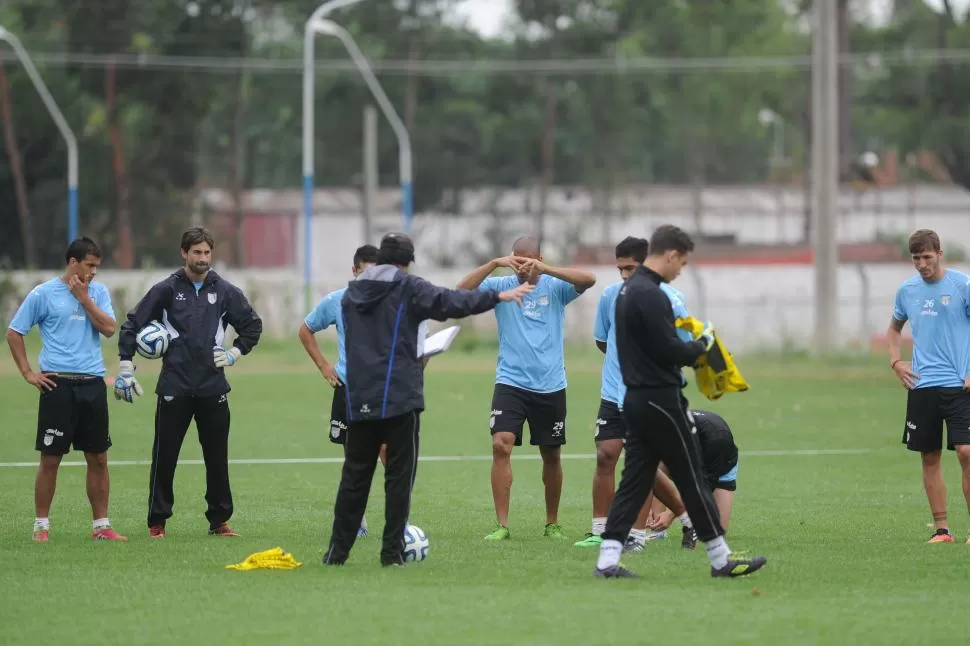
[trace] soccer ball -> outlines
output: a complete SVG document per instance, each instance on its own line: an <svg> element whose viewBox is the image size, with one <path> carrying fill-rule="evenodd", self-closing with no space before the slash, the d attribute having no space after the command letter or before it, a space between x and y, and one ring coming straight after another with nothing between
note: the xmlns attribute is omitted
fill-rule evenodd
<svg viewBox="0 0 970 646"><path fill-rule="evenodd" d="M407 562L419 562L426 559L429 548L429 542L427 536L421 528L409 524L405 530L404 536L405 540L404 559Z"/></svg>
<svg viewBox="0 0 970 646"><path fill-rule="evenodd" d="M169 332L162 324L157 321L152 321L139 331L136 337L136 349L139 355L148 359L158 359L162 357L168 349L170 341L170 336Z"/></svg>

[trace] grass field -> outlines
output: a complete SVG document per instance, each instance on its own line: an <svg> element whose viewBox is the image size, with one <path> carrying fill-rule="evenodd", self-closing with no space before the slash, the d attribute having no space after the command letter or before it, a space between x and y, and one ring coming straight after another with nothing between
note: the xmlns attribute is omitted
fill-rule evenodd
<svg viewBox="0 0 970 646"><path fill-rule="evenodd" d="M419 466L411 520L430 535L429 560L396 571L381 570L378 560L383 488L377 479L367 514L373 533L358 544L345 568L326 568L319 564L330 526L341 452L327 440L330 391L294 343L265 344L233 370L231 457L236 460L331 458L329 463L239 463L232 466L238 540L206 536L202 466L184 463L177 472L175 513L164 541L147 539L145 520L154 399L147 396L132 406L112 401L112 518L114 526L131 538L127 545L90 542L90 514L83 488L83 467L63 466L53 510L51 543L31 542L34 468L13 465L34 462L36 393L17 376L9 359L0 363L0 636L1 644L628 644L650 643L787 644L967 644L969 634L958 610L970 585L970 545L926 545L928 515L916 458L899 444L905 397L880 358L833 365L802 359L739 359L753 390L710 403L688 386L692 403L720 412L732 423L742 455L730 545L769 556L768 567L746 580L711 580L703 550L685 554L675 540L662 541L623 561L644 578L624 581L593 580L594 553L544 539L542 489L537 451L526 446L515 452L510 542L488 546L481 539L494 525L488 476L490 447L487 425L495 351L457 352L433 360L426 377L428 408L422 423L422 457L453 456L451 460L427 460ZM599 394L599 358L594 351L573 351L568 360L570 386L562 524L574 541L589 530L592 430ZM295 571L233 572L222 567L275 545L292 552L305 564ZM945 462L954 532L962 538L968 525L953 454ZM182 460L200 460L201 453L191 429ZM141 361L140 376L147 391L155 385L150 362Z"/></svg>

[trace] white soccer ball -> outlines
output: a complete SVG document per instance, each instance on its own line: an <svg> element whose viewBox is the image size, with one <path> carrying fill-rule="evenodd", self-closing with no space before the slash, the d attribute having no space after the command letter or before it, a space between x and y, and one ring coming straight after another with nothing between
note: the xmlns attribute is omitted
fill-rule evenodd
<svg viewBox="0 0 970 646"><path fill-rule="evenodd" d="M136 337L136 349L139 355L148 359L158 359L162 357L168 349L170 341L170 333L162 324L157 321L152 321L139 331Z"/></svg>
<svg viewBox="0 0 970 646"><path fill-rule="evenodd" d="M406 527L404 535L405 539L404 558L405 562L419 562L426 559L429 548L429 542L427 536L421 528L410 524Z"/></svg>

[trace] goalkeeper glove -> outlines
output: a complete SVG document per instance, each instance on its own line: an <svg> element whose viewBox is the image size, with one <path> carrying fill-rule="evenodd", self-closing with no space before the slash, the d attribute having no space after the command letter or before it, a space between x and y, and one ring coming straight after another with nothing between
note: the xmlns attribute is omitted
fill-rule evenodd
<svg viewBox="0 0 970 646"><path fill-rule="evenodd" d="M142 396L144 392L141 386L133 374L135 370L133 362L129 360L122 360L119 365L119 373L115 380L114 387L114 395L117 400L123 400L129 403L134 403L133 395Z"/></svg>
<svg viewBox="0 0 970 646"><path fill-rule="evenodd" d="M233 346L228 350L219 346L215 346L213 349L214 363L217 368L223 368L233 366L239 359L242 355L241 351L237 347Z"/></svg>
<svg viewBox="0 0 970 646"><path fill-rule="evenodd" d="M707 321L698 339L704 343L705 347L705 352L709 352L714 344L715 340L715 332L713 322Z"/></svg>

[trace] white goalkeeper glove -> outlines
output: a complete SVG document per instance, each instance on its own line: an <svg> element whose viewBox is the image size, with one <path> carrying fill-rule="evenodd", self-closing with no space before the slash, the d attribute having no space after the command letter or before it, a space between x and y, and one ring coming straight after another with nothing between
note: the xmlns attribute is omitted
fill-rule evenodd
<svg viewBox="0 0 970 646"><path fill-rule="evenodd" d="M709 352L714 344L715 340L715 331L713 323L709 321L707 321L698 339L705 344L705 352Z"/></svg>
<svg viewBox="0 0 970 646"><path fill-rule="evenodd" d="M117 400L123 400L129 403L133 403L135 395L142 396L144 392L140 384L134 376L135 367L132 361L128 360L122 360L119 365L119 373L116 378L114 384L114 395Z"/></svg>
<svg viewBox="0 0 970 646"><path fill-rule="evenodd" d="M213 349L215 366L218 368L223 368L233 366L239 359L242 355L241 351L236 347L234 346L227 350L219 346L215 346Z"/></svg>

